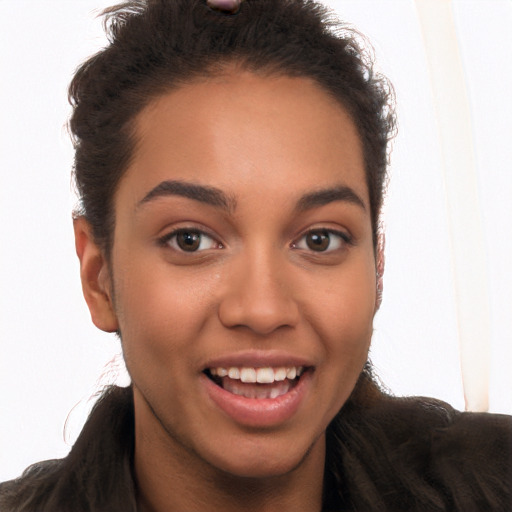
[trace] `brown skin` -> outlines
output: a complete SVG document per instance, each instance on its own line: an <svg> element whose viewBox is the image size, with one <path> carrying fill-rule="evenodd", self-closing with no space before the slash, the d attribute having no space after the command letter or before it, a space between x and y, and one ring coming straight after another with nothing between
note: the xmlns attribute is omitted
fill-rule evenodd
<svg viewBox="0 0 512 512"><path fill-rule="evenodd" d="M186 86L157 99L138 116L136 128L139 142L134 157L115 195L116 222L110 269L83 218L74 222L84 293L95 325L109 332L120 328L125 359L133 382L136 424L135 468L142 510L163 512L179 510L320 511L325 450L325 429L349 396L367 358L377 304L375 256L361 144L354 125L344 109L313 82L304 78L266 77L240 72ZM259 428L236 421L213 404L201 385L202 371L211 359L247 350L280 351L302 357L315 367L306 394L292 418ZM228 196L231 210L189 198L167 195L139 203L151 190L164 180L179 180L217 188ZM305 194L342 185L350 188L363 203L340 199L298 211L297 202ZM166 244L160 239L179 227L207 232L197 252L184 252L173 238ZM351 237L350 244L332 232L327 251L310 249L305 234L312 229L335 230Z"/></svg>

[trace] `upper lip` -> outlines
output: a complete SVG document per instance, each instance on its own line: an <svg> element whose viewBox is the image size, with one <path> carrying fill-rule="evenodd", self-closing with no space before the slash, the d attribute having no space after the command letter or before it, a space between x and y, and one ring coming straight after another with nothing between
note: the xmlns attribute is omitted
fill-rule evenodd
<svg viewBox="0 0 512 512"><path fill-rule="evenodd" d="M206 361L201 370L205 370L209 368L250 367L248 368L279 367L310 367L314 366L313 362L309 358L286 352L277 350L269 350L265 351L259 350L251 350L232 353L216 357Z"/></svg>

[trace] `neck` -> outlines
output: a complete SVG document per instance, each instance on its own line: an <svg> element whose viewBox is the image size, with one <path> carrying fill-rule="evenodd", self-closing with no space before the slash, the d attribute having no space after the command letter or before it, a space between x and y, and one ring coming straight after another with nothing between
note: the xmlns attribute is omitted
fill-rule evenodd
<svg viewBox="0 0 512 512"><path fill-rule="evenodd" d="M286 509L296 512L320 512L322 505L323 480L325 457L325 437L321 436L313 445L297 466L288 470L282 474L256 478L236 476L221 470L206 462L190 449L180 444L158 424L148 431L146 423L142 424L136 410L135 474L137 483L138 512L173 512L177 511L200 512L207 510L221 510L225 512L281 512Z"/></svg>

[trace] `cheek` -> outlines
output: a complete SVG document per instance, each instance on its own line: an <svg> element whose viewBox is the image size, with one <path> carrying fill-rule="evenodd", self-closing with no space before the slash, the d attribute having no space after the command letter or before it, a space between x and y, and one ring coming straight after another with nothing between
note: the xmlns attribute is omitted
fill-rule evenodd
<svg viewBox="0 0 512 512"><path fill-rule="evenodd" d="M211 290L215 285L215 274L208 279L198 274L174 271L166 264L156 264L140 270L133 260L130 264L123 266L123 273L115 282L115 305L120 327L126 360L138 363L150 360L152 365L163 366L187 350L202 328L214 309Z"/></svg>
<svg viewBox="0 0 512 512"><path fill-rule="evenodd" d="M362 369L367 360L373 329L373 321L375 306L375 281L371 272L364 272L362 278L352 273L342 279L326 293L322 308L318 309L323 320L321 324L323 328L321 335L324 342L324 365L325 375L324 388L332 390L332 393L325 393L325 404L327 412L326 421L330 422L342 407L352 392Z"/></svg>
<svg viewBox="0 0 512 512"><path fill-rule="evenodd" d="M326 336L335 346L337 350L350 352L359 348L364 348L369 342L373 328L373 319L375 311L376 291L376 281L371 260L368 265L362 265L349 267L334 278L330 282L323 290L317 289L314 304L318 320L326 331Z"/></svg>
<svg viewBox="0 0 512 512"><path fill-rule="evenodd" d="M347 266L345 271L339 273L315 300L315 319L311 321L323 342L324 358L324 388L334 392L322 394L325 398L325 404L329 413L325 420L330 421L343 405L352 391L366 361L373 331L373 319L375 308L376 284L372 261L371 259L364 265Z"/></svg>

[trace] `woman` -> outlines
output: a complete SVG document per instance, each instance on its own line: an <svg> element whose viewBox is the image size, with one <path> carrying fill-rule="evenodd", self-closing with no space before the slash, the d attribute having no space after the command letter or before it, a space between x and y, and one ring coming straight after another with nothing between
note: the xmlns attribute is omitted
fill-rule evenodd
<svg viewBox="0 0 512 512"><path fill-rule="evenodd" d="M21 479L0 486L1 510L27 511L300 510L510 510L510 419L503 416L462 414L432 399L395 399L384 394L373 380L367 359L373 318L381 300L383 261L379 216L386 174L387 145L395 127L388 82L372 72L371 63L356 34L345 29L335 34L323 8L304 1L264 0L208 5L202 0L155 1L126 3L109 10L111 45L81 66L69 88L74 110L70 125L75 141L75 177L83 208L75 215L75 234L84 294L96 327L120 335L132 386L109 389L98 402L68 458L33 465Z"/></svg>

